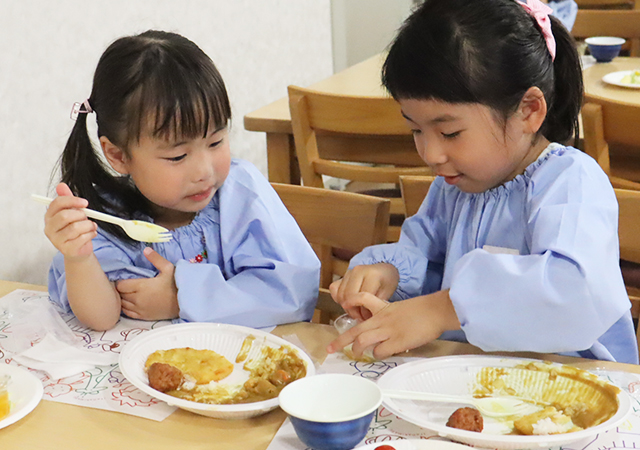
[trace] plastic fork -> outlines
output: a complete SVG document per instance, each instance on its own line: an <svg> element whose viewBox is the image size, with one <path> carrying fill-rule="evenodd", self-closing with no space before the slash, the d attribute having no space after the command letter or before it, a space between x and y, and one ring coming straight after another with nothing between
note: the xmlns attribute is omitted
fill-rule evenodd
<svg viewBox="0 0 640 450"><path fill-rule="evenodd" d="M86 208L82 208L82 210L88 217L117 225L121 227L126 233L130 237L135 240L143 242L167 242L173 238L169 230L161 226L149 222L136 220L127 220L107 214ZM48 205L54 200L48 197L32 194L31 198L37 202Z"/></svg>
<svg viewBox="0 0 640 450"><path fill-rule="evenodd" d="M516 397L487 397L477 398L468 396L448 395L425 392L405 390L382 389L384 397L399 399L422 400L436 402L467 404L473 405L479 410L482 415L489 417L499 417L516 416L528 414L541 410L541 407L532 403L528 403Z"/></svg>

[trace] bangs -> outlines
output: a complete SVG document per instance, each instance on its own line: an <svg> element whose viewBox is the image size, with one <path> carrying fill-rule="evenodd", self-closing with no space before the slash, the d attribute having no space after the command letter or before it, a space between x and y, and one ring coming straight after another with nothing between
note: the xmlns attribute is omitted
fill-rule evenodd
<svg viewBox="0 0 640 450"><path fill-rule="evenodd" d="M166 140L188 140L206 136L213 130L221 129L227 126L231 117L230 106L225 87L217 70L207 70L207 66L187 67L180 64L166 64L147 78L145 83L140 84L137 91L131 95L129 101L127 127L128 143L140 139L142 133L149 133L151 137Z"/></svg>

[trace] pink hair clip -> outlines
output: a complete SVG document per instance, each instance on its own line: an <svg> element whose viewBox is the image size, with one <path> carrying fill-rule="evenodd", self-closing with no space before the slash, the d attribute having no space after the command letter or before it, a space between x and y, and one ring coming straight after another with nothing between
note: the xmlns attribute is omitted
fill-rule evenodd
<svg viewBox="0 0 640 450"><path fill-rule="evenodd" d="M85 101L81 103L79 102L75 102L72 107L70 118L75 121L80 113L84 113L88 114L93 112L93 110L90 105L88 99L85 100Z"/></svg>
<svg viewBox="0 0 640 450"><path fill-rule="evenodd" d="M547 45L550 54L553 60L555 59L556 51L556 42L551 29L551 21L549 16L553 11L550 7L539 0L528 0L528 4L523 2L517 2L533 17L534 17L541 29Z"/></svg>

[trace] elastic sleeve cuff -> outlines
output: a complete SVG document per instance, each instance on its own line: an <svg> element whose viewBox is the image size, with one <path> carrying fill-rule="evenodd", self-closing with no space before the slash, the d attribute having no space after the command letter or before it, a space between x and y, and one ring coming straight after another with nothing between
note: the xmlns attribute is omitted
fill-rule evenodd
<svg viewBox="0 0 640 450"><path fill-rule="evenodd" d="M367 248L350 260L349 269L359 265L370 265L380 263L385 263L392 264L399 271L399 282L396 291L390 299L392 301L402 300L423 294L426 279L428 260L414 248L410 247L401 246L397 244L382 244Z"/></svg>

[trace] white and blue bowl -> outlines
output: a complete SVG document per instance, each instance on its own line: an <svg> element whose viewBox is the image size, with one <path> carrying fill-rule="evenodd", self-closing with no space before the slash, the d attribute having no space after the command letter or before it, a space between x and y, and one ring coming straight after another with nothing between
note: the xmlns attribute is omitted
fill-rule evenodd
<svg viewBox="0 0 640 450"><path fill-rule="evenodd" d="M375 413L382 402L382 392L373 381L357 376L342 374L321 374L297 380L286 386L279 395L280 407L288 414L297 435L304 444L315 450L346 450L354 448L366 435Z"/></svg>
<svg viewBox="0 0 640 450"><path fill-rule="evenodd" d="M620 54L621 46L625 43L625 39L617 37L601 36L596 37L590 37L585 40L591 55L599 62L609 62Z"/></svg>

